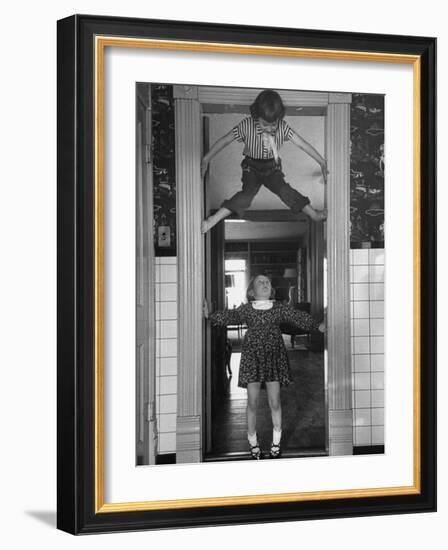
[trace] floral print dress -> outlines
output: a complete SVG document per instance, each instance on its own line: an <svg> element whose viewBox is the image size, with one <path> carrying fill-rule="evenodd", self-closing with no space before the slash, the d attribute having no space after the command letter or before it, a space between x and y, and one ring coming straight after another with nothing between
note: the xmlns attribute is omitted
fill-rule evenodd
<svg viewBox="0 0 448 550"><path fill-rule="evenodd" d="M248 328L244 338L239 373L238 386L246 388L250 382L262 382L279 381L281 386L287 386L291 381L290 366L280 327L280 323L289 323L295 325L300 329L308 331L317 331L319 325L312 316L305 312L280 303L274 303L272 308L264 310L256 309L249 303L232 310L217 311L209 316L213 326L225 326L235 324L246 324Z"/></svg>

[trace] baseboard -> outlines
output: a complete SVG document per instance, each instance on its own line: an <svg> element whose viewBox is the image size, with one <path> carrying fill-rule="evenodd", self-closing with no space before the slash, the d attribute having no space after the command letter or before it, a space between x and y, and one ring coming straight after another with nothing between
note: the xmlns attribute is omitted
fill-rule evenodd
<svg viewBox="0 0 448 550"><path fill-rule="evenodd" d="M176 454L174 453L170 453L166 454L156 455L156 465L167 464L175 464L176 462Z"/></svg>
<svg viewBox="0 0 448 550"><path fill-rule="evenodd" d="M356 455L377 454L384 454L385 450L385 449L384 445L371 445L367 446L354 446L353 449L353 454Z"/></svg>

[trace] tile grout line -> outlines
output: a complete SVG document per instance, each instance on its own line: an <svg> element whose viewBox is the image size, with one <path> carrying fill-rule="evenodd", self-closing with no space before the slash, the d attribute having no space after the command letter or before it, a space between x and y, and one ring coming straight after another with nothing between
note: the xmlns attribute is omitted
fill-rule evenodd
<svg viewBox="0 0 448 550"><path fill-rule="evenodd" d="M367 275L368 283L368 293L369 315L368 320L369 342L369 375L370 385L369 383L370 391L369 395L370 397L370 412L369 410L370 418L370 445L372 445L373 434L371 425L372 421L372 385L371 362L371 352L372 348L371 333L371 289L370 281L371 261L371 254L369 248L368 257L368 271Z"/></svg>

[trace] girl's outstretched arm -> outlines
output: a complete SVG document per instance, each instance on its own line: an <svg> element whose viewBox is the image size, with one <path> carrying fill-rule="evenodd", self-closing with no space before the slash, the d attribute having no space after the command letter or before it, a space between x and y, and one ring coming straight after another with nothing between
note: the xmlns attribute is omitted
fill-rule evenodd
<svg viewBox="0 0 448 550"><path fill-rule="evenodd" d="M302 330L308 331L323 332L324 328L321 323L318 323L311 315L306 312L302 310L296 309L288 305L284 305L282 313L282 322L286 322L294 325L298 328Z"/></svg>
<svg viewBox="0 0 448 550"><path fill-rule="evenodd" d="M218 311L211 313L208 317L212 324L212 325L219 326L235 325L242 324L241 307L234 309L230 309Z"/></svg>
<svg viewBox="0 0 448 550"><path fill-rule="evenodd" d="M204 177L208 167L210 160L219 152L231 143L235 139L233 129L216 141L207 153L203 158L201 164L201 177Z"/></svg>
<svg viewBox="0 0 448 550"><path fill-rule="evenodd" d="M321 167L325 183L326 183L327 175L328 174L327 165L326 161L315 148L299 135L295 130L291 128L292 132L291 133L290 141L299 148L305 152L318 163Z"/></svg>

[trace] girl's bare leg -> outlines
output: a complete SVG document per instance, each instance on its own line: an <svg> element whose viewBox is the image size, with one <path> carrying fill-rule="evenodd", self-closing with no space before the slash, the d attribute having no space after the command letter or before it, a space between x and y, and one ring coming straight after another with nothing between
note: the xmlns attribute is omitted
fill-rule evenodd
<svg viewBox="0 0 448 550"><path fill-rule="evenodd" d="M256 418L258 402L261 384L258 382L252 382L247 384L247 427L248 435L251 436L255 435L256 431Z"/></svg>
<svg viewBox="0 0 448 550"><path fill-rule="evenodd" d="M309 205L307 205L301 210L310 217L313 221L317 222L325 220L327 217L327 210L325 209L318 211L313 208Z"/></svg>
<svg viewBox="0 0 448 550"><path fill-rule="evenodd" d="M280 384L277 380L276 382L266 382L267 393L268 401L270 407L273 426L274 430L281 431L282 427L282 413L280 395Z"/></svg>
<svg viewBox="0 0 448 550"><path fill-rule="evenodd" d="M201 229L202 233L206 233L213 227L223 219L227 217L231 214L231 210L227 209L228 208L221 207L217 212L210 216L205 220L201 223Z"/></svg>

